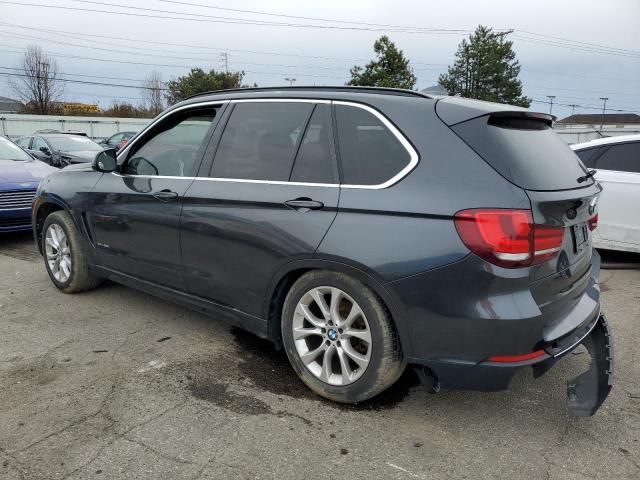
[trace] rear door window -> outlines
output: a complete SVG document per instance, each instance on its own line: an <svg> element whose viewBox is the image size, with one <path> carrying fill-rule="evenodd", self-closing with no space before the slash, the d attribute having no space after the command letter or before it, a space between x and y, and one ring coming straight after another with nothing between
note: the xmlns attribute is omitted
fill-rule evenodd
<svg viewBox="0 0 640 480"><path fill-rule="evenodd" d="M333 145L331 141L332 130L330 106L326 104L317 104L314 110L299 148L295 161L290 180L294 182L317 183L336 183L333 162Z"/></svg>
<svg viewBox="0 0 640 480"><path fill-rule="evenodd" d="M596 160L608 146L603 146L599 147L591 148L581 150L575 152L576 154L587 168L595 168L595 164Z"/></svg>
<svg viewBox="0 0 640 480"><path fill-rule="evenodd" d="M343 179L343 184L358 185L377 185L385 183L396 175L409 164L411 158L409 153L395 136L379 118L365 109L354 106L336 104L335 108L337 133Z"/></svg>
<svg viewBox="0 0 640 480"><path fill-rule="evenodd" d="M593 178L581 183L577 180L587 172L576 155L570 148L544 120L517 117L483 116L450 127L489 164L505 178L516 185L528 190L551 191L586 187L594 183Z"/></svg>
<svg viewBox="0 0 640 480"><path fill-rule="evenodd" d="M245 179L271 181L288 181L299 138L308 120L314 105L308 102L237 102L234 107L220 140L214 159L211 176L215 178Z"/></svg>
<svg viewBox="0 0 640 480"><path fill-rule="evenodd" d="M637 173L640 173L640 142L618 144L612 146L600 157L596 161L595 168L604 170L608 170Z"/></svg>

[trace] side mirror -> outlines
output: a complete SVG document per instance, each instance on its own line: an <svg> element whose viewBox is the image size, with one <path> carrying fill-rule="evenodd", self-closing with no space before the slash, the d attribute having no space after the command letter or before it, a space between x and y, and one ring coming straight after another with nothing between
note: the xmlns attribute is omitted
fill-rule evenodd
<svg viewBox="0 0 640 480"><path fill-rule="evenodd" d="M117 164L117 157L116 153L114 149L107 149L98 153L97 153L92 163L92 168L97 171L107 173L111 172L116 170Z"/></svg>
<svg viewBox="0 0 640 480"><path fill-rule="evenodd" d="M41 147L38 149L43 153L48 156L52 155L51 154L50 149L45 146Z"/></svg>

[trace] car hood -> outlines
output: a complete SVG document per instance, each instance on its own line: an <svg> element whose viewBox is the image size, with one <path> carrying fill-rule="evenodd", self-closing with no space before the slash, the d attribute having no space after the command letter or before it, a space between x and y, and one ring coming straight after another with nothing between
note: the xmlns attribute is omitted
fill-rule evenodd
<svg viewBox="0 0 640 480"><path fill-rule="evenodd" d="M0 160L0 189L15 188L36 188L41 179L50 173L57 171L57 169L49 166L42 162L38 161L24 161Z"/></svg>
<svg viewBox="0 0 640 480"><path fill-rule="evenodd" d="M72 163L62 168L63 171L93 171L93 169L92 162L79 162L77 163Z"/></svg>
<svg viewBox="0 0 640 480"><path fill-rule="evenodd" d="M60 152L60 155L66 160L71 162L71 163L92 162L98 152L96 151L74 151L72 152Z"/></svg>

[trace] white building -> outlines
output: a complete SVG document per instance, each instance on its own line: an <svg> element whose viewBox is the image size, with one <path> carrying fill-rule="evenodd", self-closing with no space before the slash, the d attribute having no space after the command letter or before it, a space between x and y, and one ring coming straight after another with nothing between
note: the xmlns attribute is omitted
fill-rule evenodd
<svg viewBox="0 0 640 480"><path fill-rule="evenodd" d="M632 113L609 113L601 114L597 113L595 114L576 114L557 121L554 127L559 135L569 144L579 143L599 138L614 136L636 134L640 133L640 115Z"/></svg>

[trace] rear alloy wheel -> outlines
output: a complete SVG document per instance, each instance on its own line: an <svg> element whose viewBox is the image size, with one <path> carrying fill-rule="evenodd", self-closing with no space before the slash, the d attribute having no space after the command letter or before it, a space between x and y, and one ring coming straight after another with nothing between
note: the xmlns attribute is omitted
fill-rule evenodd
<svg viewBox="0 0 640 480"><path fill-rule="evenodd" d="M291 288L285 300L282 321L282 334L286 352L295 371L310 388L323 397L343 403L355 403L369 399L393 384L405 368L396 331L389 312L376 294L361 282L344 274L326 271L311 271L302 276Z"/></svg>
<svg viewBox="0 0 640 480"><path fill-rule="evenodd" d="M370 363L371 349L371 332L365 315L360 306L345 292L335 287L321 286L309 290L299 301L295 311L292 326L296 351L308 370L317 378L326 383L333 385L348 385L360 378Z"/></svg>

